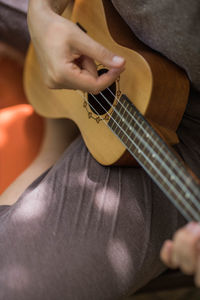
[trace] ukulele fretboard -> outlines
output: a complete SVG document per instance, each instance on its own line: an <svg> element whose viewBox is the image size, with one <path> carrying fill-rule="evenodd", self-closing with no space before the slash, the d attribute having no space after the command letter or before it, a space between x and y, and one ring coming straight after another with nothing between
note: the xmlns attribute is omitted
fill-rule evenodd
<svg viewBox="0 0 200 300"><path fill-rule="evenodd" d="M126 147L127 149L157 184L173 203L181 212L185 216L187 220L193 220L200 221L200 187L188 171L184 164L176 156L166 143L163 141L153 128L144 118L141 114L125 95L122 95L109 121L108 125L110 128Z"/></svg>

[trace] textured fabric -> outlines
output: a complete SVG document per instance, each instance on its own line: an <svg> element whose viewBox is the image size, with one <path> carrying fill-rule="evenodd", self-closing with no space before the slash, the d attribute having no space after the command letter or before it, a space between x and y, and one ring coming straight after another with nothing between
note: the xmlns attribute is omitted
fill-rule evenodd
<svg viewBox="0 0 200 300"><path fill-rule="evenodd" d="M10 1L4 0L0 0L0 41L8 44L14 47L20 51L24 53L27 51L28 45L30 40L27 25L26 16L26 12L28 1L22 0L8 0Z"/></svg>
<svg viewBox="0 0 200 300"><path fill-rule="evenodd" d="M22 12L26 13L28 8L28 1L26 0L14 0L16 1L10 0L0 0L0 3L2 3L9 7L11 7Z"/></svg>
<svg viewBox="0 0 200 300"><path fill-rule="evenodd" d="M0 281L0 299L13 300L31 300L42 299L55 300L59 299L86 300L109 299L118 300L129 291L135 290L165 269L158 258L159 250L164 239L169 238L174 230L183 223L183 219L178 216L177 212L141 169L125 168L112 168L100 166L87 151L81 138L74 142L55 166L32 184L12 207L3 207L0 216Z"/></svg>
<svg viewBox="0 0 200 300"><path fill-rule="evenodd" d="M194 171L199 178L200 176L200 2L196 0L189 1L185 0L176 1L172 0L122 0L112 0L113 4L123 18L140 40L153 49L161 53L185 70L191 82L191 90L187 107L181 123L177 132L181 143L175 147L180 153L183 159L190 167Z"/></svg>
<svg viewBox="0 0 200 300"><path fill-rule="evenodd" d="M159 251L164 240L172 236L173 232L185 222L159 189L154 185L142 169L103 167L96 163L85 147L80 137L66 151L62 157L55 165L32 184L12 207L0 207L0 299L15 300L55 300L59 299L76 300L113 300L122 299L125 294L138 288L163 271L164 267L159 259ZM120 12L139 37L152 47L160 51L185 68L190 76L197 90L199 86L198 70L195 69L199 62L196 52L188 51L184 43L177 49L176 39L188 40L189 32L195 32L195 26L187 23L187 18L181 23L175 21L180 12L190 11L185 1L179 1L180 9L174 9L171 0L159 1L144 1L113 0ZM200 176L200 104L199 93L192 88L188 106L184 117L178 131L180 142L176 149L190 167ZM197 47L188 41L188 45L191 49ZM193 21L194 17L191 12L187 17ZM159 26L155 26L155 16L160 17L157 21ZM162 27L158 20L163 20ZM160 7L159 13L154 12ZM181 25L178 32L177 24ZM196 64L191 63L195 58ZM171 2L171 11L168 7ZM183 35L180 39L180 30ZM197 5L198 1L193 1ZM188 61L186 65L186 55Z"/></svg>
<svg viewBox="0 0 200 300"><path fill-rule="evenodd" d="M184 69L185 69L193 85L200 91L200 12L200 2L197 0L178 0L180 1L169 0L112 0L113 3L133 31L142 41L155 50L159 51L171 60L176 63Z"/></svg>

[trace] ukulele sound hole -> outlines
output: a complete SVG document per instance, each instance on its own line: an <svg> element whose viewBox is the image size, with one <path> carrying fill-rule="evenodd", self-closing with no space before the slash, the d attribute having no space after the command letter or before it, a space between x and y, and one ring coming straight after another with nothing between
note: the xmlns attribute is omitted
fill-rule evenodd
<svg viewBox="0 0 200 300"><path fill-rule="evenodd" d="M88 102L93 113L94 113L97 115L102 115L108 112L114 102L116 93L116 84L115 82L108 88L104 90L100 93L96 95L90 94L88 94ZM106 69L101 69L97 72L99 76L109 71Z"/></svg>

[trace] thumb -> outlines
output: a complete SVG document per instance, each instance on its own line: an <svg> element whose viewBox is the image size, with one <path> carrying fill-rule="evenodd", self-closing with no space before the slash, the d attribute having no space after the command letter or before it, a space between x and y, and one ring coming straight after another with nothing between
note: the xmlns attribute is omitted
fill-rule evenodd
<svg viewBox="0 0 200 300"><path fill-rule="evenodd" d="M81 32L83 36L76 41L76 47L79 52L83 55L85 55L100 63L109 68L123 68L125 64L125 60L124 58L113 53L103 46L97 42L95 41L86 34Z"/></svg>

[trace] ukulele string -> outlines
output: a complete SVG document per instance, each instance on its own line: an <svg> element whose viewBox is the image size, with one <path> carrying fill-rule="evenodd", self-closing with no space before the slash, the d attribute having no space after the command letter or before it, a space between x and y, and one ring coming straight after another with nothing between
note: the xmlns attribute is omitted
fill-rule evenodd
<svg viewBox="0 0 200 300"><path fill-rule="evenodd" d="M184 204L185 201L185 207L187 207L187 208L194 219L200 219L200 214L198 215L197 216L198 212L196 212L192 206L182 198L179 197L179 194L177 194L178 197L180 202L181 202ZM107 125L107 123L101 116L94 107L90 104L90 105L95 113L100 117L103 122ZM95 100L104 110L106 113L105 109L95 96L92 94L90 94ZM169 187L170 190L170 186L168 180L161 174L160 173L160 177L163 177L163 180ZM108 112L109 118L113 120L122 131L124 131L112 117ZM82 92L78 91L77 91L86 102L87 100L87 99L83 94L82 96ZM131 141L134 145L136 149L138 148L137 143L136 145L134 141ZM149 162L156 171L159 171L153 166L150 160ZM149 160L147 156L146 158L146 155L142 153L143 156L148 160ZM128 139L130 140L129 136L127 136L126 132L124 132ZM197 206L197 211L198 209L198 204ZM196 205L196 202L193 203Z"/></svg>
<svg viewBox="0 0 200 300"><path fill-rule="evenodd" d="M111 95L115 97L115 98L120 104L124 109L125 111L130 117L133 121L137 123L137 124L144 133L146 133L145 128L139 123L138 122L137 118L134 117L126 108L123 103L121 103L119 98L117 98L114 94L110 89L111 88L107 88L111 94ZM177 171L179 175L183 180L185 179L183 173L182 173L180 168L176 168L176 165L172 162L174 161L168 160L167 164L168 163ZM149 135L150 138L153 144L153 145L157 147L158 152L160 151L165 158L165 154L162 148L158 148L158 147L155 140L153 139L151 135ZM198 198L199 192L199 191L196 186L195 186L193 182L190 182L191 186L192 184L191 188L194 188L190 191L193 192L194 192ZM108 104L110 104L109 100L101 93L100 93L105 100L106 100ZM111 105L111 106L116 113L121 117L120 115L115 109L113 105ZM160 162L162 166L164 162L165 164L167 163L163 160L161 161ZM128 128L130 124L127 123L125 118L125 123ZM182 185L181 186L182 188ZM189 189L189 186L188 187Z"/></svg>
<svg viewBox="0 0 200 300"><path fill-rule="evenodd" d="M117 125L125 134L128 138L130 141L130 137L128 136L127 136L126 132L124 132L123 128L121 128L118 124L112 117L109 113L108 114L110 117ZM105 108L102 105L98 100L93 94L90 94L96 101L104 110L106 112ZM96 113L104 122L107 126L107 124L103 119L98 113L95 108L91 105L92 108ZM160 173L160 177L163 177L164 180L168 185L170 190L170 185L166 182L166 178L164 177L163 176L162 173L158 172ZM198 203L196 203L196 201L191 199L192 203L197 206L197 210L198 208ZM187 203L184 199L181 199L182 203L183 202L185 201L185 206L188 207L188 201ZM135 144L134 141L131 140L132 143L134 143L134 145L137 149L138 147L139 146ZM149 162L157 172L159 171L155 169L154 164L153 166L150 160ZM147 157L143 154L144 157L148 160L149 160L148 157ZM81 95L86 101L86 97L83 97L82 93ZM174 189L172 185L173 191ZM190 207L191 209L193 208L191 207ZM196 210L195 213L196 215ZM199 220L199 215L198 218ZM178 198L180 199L180 197ZM151 152L151 149L150 150ZM179 197L179 194L178 195Z"/></svg>
<svg viewBox="0 0 200 300"><path fill-rule="evenodd" d="M185 195L188 195L188 192L186 188L178 178L178 181L174 179L178 185L178 186L184 190ZM152 148L149 147L148 143L145 142L144 139L140 138L140 137L136 131L135 134L138 138L143 144L145 147L145 143L150 152L152 152ZM200 208L200 203L196 202L195 196L193 195L193 191L190 191L190 193L193 199L190 199L193 203L194 204L196 205L199 210ZM166 164L166 163L164 160L162 161L161 162L159 156L158 159L159 160L161 165L165 164L164 165L165 170L169 170L171 174L170 176L174 176L173 175L171 171ZM133 116L133 119L138 125L140 129L142 128L145 133L145 129L138 123L137 118L136 120ZM120 118L122 117L119 112L115 109L113 105L111 105L111 106L116 113L117 113ZM104 96L102 92L100 92L101 96L106 100L108 104L110 104L109 100ZM102 108L105 110L105 109L99 101L91 94ZM125 131L125 133L126 135L131 142L133 143L133 140L128 136L127 135ZM117 122L118 127L122 130L123 129ZM125 111L129 112L125 109L127 108L123 106L125 110ZM114 97L116 96L113 93ZM109 113L110 117L112 116ZM198 194L197 192L197 196L198 198ZM119 104L123 105L122 103ZM117 99L118 101L120 100L118 99ZM156 145L155 142L154 145ZM127 123L126 124L128 127ZM116 124L116 121L115 122ZM134 128L133 129L134 131ZM123 131L124 133L124 130Z"/></svg>
<svg viewBox="0 0 200 300"><path fill-rule="evenodd" d="M190 191L190 193L193 198L194 196L194 201L192 198L191 200L193 203L196 202L195 195L192 194L196 192L196 196L198 199L199 192L192 182L191 182L193 186L193 190L190 190L190 186L186 185L183 185L181 181L178 177L176 179L164 160L161 161L159 157L158 156L159 163L164 166L165 170L167 170L170 175L176 182L181 189L184 190L185 195L188 195L187 187ZM141 130L142 127L142 129L145 134L145 127L144 129L133 115L132 118L138 125ZM184 175L180 171L178 167L179 175L183 181L185 180ZM142 139L143 144L146 144L150 152L152 151L152 150L147 143L143 140ZM100 93L105 100L110 104L109 100L107 100L105 96L101 93ZM120 118L121 116L118 111L117 112L113 106L111 106L115 111L118 115ZM120 101L120 105L124 107L125 111L129 113L130 117L131 116L130 114L126 109ZM151 136L151 139L154 145L157 146L155 142ZM200 204L196 204L198 207L199 209L200 205ZM126 123L126 121L125 119L126 126L128 126L130 125ZM174 165L175 164L171 163L172 167L174 167ZM160 148L158 148L158 152L160 151ZM162 152L163 156L164 155L163 150ZM116 96L112 93L114 97ZM120 100L118 99L117 99L118 101ZM161 148L161 149L162 150L164 149ZM137 135L138 137L138 134ZM187 181L186 182L187 184Z"/></svg>

